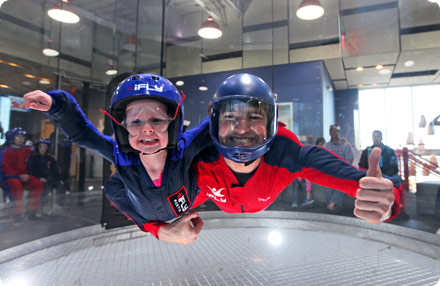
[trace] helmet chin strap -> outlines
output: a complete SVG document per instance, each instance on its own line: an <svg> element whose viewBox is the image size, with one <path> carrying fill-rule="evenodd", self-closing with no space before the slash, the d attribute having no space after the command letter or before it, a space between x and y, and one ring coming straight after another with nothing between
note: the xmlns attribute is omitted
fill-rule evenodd
<svg viewBox="0 0 440 286"><path fill-rule="evenodd" d="M152 155L160 152L164 150L176 148L178 146L174 145L170 145L172 146L169 146L159 149L156 151L152 153L146 153L138 151L137 152L141 154L139 155Z"/></svg>

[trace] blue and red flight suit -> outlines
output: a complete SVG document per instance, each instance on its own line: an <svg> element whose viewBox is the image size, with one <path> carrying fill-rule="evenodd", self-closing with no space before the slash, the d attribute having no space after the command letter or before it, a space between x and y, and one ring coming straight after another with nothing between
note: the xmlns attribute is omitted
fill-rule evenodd
<svg viewBox="0 0 440 286"><path fill-rule="evenodd" d="M190 209L199 191L196 185L195 175L191 165L194 158L199 152L211 142L209 135L207 120L197 128L186 132L178 140L177 148L169 150L160 186L156 187L141 162L138 153L127 153L120 151L116 142L111 137L102 135L91 123L82 112L73 96L61 89L47 93L52 97L53 101L51 108L46 114L56 124L69 140L102 156L115 165L117 172L107 183L105 187L105 194L116 207L128 217L143 231L150 232L157 237L158 230L164 223L182 215Z"/></svg>

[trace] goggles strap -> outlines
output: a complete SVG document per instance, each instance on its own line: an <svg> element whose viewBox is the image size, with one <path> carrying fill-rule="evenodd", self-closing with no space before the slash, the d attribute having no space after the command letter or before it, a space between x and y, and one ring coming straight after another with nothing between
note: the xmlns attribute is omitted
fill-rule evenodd
<svg viewBox="0 0 440 286"><path fill-rule="evenodd" d="M175 120L175 119L177 116L178 111L180 107L183 102L183 101L186 97L184 93L183 94L183 90L181 90L182 98L177 107L176 110L174 117L173 116L172 121Z"/></svg>
<svg viewBox="0 0 440 286"><path fill-rule="evenodd" d="M119 122L112 116L106 111L101 109L98 110L105 115L109 116L115 123L121 126L123 125Z"/></svg>

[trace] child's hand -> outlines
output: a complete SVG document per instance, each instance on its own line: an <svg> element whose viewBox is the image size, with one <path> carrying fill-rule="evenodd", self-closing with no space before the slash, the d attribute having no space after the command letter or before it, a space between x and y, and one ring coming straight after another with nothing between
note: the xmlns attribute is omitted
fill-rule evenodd
<svg viewBox="0 0 440 286"><path fill-rule="evenodd" d="M23 96L25 108L29 108L42 111L47 111L51 108L52 104L52 97L49 95L39 90L37 90L27 93Z"/></svg>

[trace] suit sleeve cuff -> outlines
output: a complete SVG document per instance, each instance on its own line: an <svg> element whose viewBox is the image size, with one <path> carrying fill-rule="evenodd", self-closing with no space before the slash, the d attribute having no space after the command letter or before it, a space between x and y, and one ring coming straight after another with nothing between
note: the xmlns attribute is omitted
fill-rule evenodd
<svg viewBox="0 0 440 286"><path fill-rule="evenodd" d="M144 224L143 229L145 232L149 232L155 237L158 239L158 232L160 227L167 225L167 223L161 222L150 222Z"/></svg>

